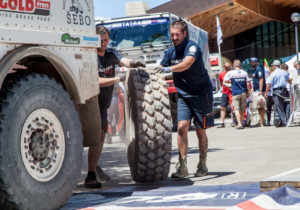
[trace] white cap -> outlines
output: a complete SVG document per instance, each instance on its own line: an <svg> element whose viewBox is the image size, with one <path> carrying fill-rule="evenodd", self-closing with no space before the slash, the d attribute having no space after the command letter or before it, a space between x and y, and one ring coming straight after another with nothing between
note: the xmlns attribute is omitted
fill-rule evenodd
<svg viewBox="0 0 300 210"><path fill-rule="evenodd" d="M275 66L280 66L281 64L282 63L278 60L274 60L272 64L270 65Z"/></svg>

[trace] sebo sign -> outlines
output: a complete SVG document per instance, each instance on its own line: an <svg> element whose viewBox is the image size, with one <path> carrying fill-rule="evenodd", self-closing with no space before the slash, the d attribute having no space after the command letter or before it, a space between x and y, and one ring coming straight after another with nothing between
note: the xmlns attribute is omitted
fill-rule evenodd
<svg viewBox="0 0 300 210"><path fill-rule="evenodd" d="M91 24L91 20L89 16L84 16L80 14L70 14L68 11L67 16L67 22L68 24L81 25L89 25Z"/></svg>
<svg viewBox="0 0 300 210"><path fill-rule="evenodd" d="M84 14L86 9L90 8L87 1L86 0L84 4L81 0L81 2L78 0L64 0L64 4L63 6L66 11L67 9L67 15L66 13L67 20L67 24L80 25L85 25L89 26L91 23L91 17L88 17L90 16ZM66 5L66 1L70 2ZM84 5L85 4L87 5Z"/></svg>

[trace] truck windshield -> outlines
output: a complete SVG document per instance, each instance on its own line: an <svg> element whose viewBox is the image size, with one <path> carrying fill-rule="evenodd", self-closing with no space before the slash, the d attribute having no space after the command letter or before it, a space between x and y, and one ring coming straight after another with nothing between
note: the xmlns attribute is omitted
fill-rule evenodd
<svg viewBox="0 0 300 210"><path fill-rule="evenodd" d="M119 50L121 49L128 48L144 46L156 46L166 44L170 44L171 42L169 34L169 19L165 18L156 18L158 19L135 20L126 21L110 23L106 23L102 24L109 29L111 34L110 37L111 41L109 46Z"/></svg>

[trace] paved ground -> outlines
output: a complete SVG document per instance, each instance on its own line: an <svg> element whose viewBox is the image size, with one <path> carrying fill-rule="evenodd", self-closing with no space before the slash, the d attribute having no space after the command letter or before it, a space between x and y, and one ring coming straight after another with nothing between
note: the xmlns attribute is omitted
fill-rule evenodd
<svg viewBox="0 0 300 210"><path fill-rule="evenodd" d="M260 191L259 182L264 180L295 181L300 181L300 140L299 135L300 125L287 128L264 127L250 128L240 130L230 127L230 119L226 119L226 128L219 129L215 127L208 130L209 145L208 158L209 175L198 179L193 177L199 158L197 138L194 130L189 132L188 166L190 174L189 178L179 180L170 178L158 183L135 183L131 178L130 172L127 161L126 146L118 137L113 137L113 144L105 144L100 163L105 172L110 175L111 180L103 184L101 189L91 190L84 188L83 181L87 172L87 150L84 151L81 179L72 197L62 209L67 210L82 209L91 207L87 209L132 209L136 207L142 207L146 209L166 209L178 207L182 209L206 209L210 208L221 209L252 209L254 204L259 209L300 209L300 192L294 189L283 188L264 194ZM174 172L178 156L176 142L177 134L173 132L173 140L171 166L170 173ZM219 120L215 120L217 125Z"/></svg>
<svg viewBox="0 0 300 210"><path fill-rule="evenodd" d="M242 130L236 130L230 126L230 119L227 119L226 128L219 129L215 127L208 130L209 145L208 160L209 175L202 178L194 178L193 173L195 172L198 161L198 148L197 139L194 131L189 132L188 166L190 174L189 179L177 181L170 178L163 182L156 184L161 186L176 185L220 185L238 183L258 182L283 173L286 175L292 175L294 180L298 177L300 182L300 157L299 159L300 147L299 126L284 128L266 127L260 128L249 128ZM112 144L106 144L103 153L100 163L105 172L111 176L112 180L103 184L103 189L107 189L115 187L128 186L133 185L138 186L144 184L136 184L132 181L127 161L126 146L121 140L115 137ZM177 134L173 132L173 139L171 167L170 173L174 172L178 155L176 142ZM85 191L82 181L86 175L87 165L86 149L83 157L82 178L75 192Z"/></svg>

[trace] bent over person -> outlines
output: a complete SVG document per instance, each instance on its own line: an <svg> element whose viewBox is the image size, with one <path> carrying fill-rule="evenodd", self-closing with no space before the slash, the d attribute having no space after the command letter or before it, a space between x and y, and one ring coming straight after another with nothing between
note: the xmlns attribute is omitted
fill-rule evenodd
<svg viewBox="0 0 300 210"><path fill-rule="evenodd" d="M188 133L192 118L196 127L196 131L198 139L200 155L199 158L198 168L195 174L195 177L199 177L207 175L208 171L206 164L208 145L208 141L206 133L206 129L214 125L214 121L212 109L213 99L212 84L202 58L202 53L198 45L192 41L189 40L187 24L183 21L177 21L172 24L170 30L171 38L174 46L168 49L165 53L159 72L164 73L172 72L173 74L174 85L178 91L178 103L177 107L178 113L178 139L177 139L179 154L179 164L176 172L172 174L172 178L181 178L189 176L187 165Z"/></svg>
<svg viewBox="0 0 300 210"><path fill-rule="evenodd" d="M116 65L122 66L133 67L144 66L144 64L138 61L136 62L126 58L124 58L115 50L108 48L108 45L110 41L110 33L108 29L103 26L100 26L95 29L97 34L101 35L101 47L97 49L98 59L98 69L99 79L100 93L98 97L100 111L101 117L101 126L102 126L99 144L96 146L90 146L88 152L88 174L85 180L85 186L89 188L97 188L101 187L101 181L108 181L109 177L106 175L98 164L102 151L106 132L108 127L107 114L107 110L111 104L114 86L115 84L121 81L120 77L115 77L115 69Z"/></svg>

